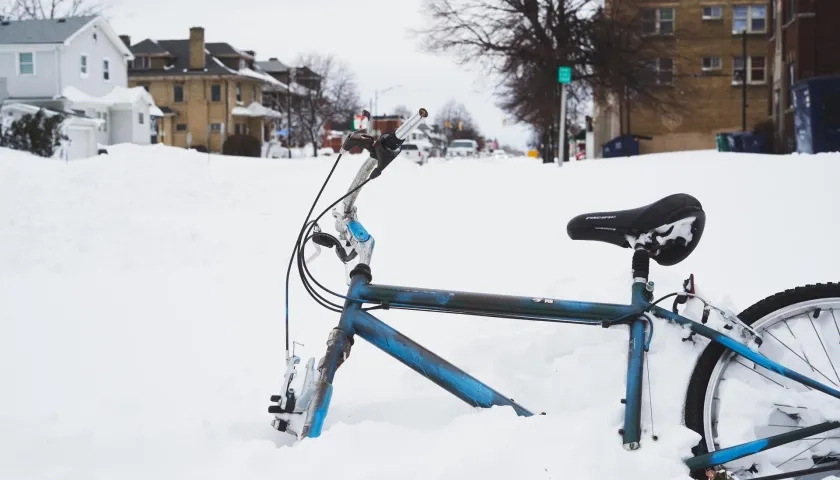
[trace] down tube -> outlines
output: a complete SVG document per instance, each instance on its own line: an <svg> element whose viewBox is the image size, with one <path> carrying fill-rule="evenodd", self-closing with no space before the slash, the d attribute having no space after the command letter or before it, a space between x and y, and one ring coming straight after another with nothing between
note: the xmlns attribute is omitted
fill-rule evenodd
<svg viewBox="0 0 840 480"><path fill-rule="evenodd" d="M355 333L370 343L399 361L432 381L465 402L476 407L488 408L494 406L511 406L519 416L532 416L533 413L471 376L467 373L412 340L365 311L356 309L351 312Z"/></svg>

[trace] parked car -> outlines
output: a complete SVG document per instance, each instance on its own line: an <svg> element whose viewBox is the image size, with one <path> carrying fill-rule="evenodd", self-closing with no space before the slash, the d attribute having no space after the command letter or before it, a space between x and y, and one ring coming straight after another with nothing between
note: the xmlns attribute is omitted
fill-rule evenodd
<svg viewBox="0 0 840 480"><path fill-rule="evenodd" d="M478 156L478 143L474 140L461 139L459 140L453 140L450 144L447 150L447 157L473 157Z"/></svg>
<svg viewBox="0 0 840 480"><path fill-rule="evenodd" d="M419 147L418 145L410 143L404 143L402 146L402 151L401 155L408 160L417 163L421 165L425 164L428 156L425 150Z"/></svg>

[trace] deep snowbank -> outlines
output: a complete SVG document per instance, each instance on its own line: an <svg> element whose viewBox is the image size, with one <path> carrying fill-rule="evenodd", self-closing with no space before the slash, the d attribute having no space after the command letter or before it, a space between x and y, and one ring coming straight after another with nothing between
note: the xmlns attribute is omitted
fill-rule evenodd
<svg viewBox="0 0 840 480"><path fill-rule="evenodd" d="M106 156L66 164L0 149L0 403L0 479L154 478L443 479L686 478L681 461L697 438L680 425L683 391L699 347L681 342L681 331L659 324L649 356L657 443L651 442L646 390L643 449L624 453L617 430L621 425L626 331L398 312L381 313L392 325L528 407L549 415L521 420L505 409L477 412L360 341L338 375L328 429L322 437L289 449L269 426L268 396L278 390L283 374L283 274L297 228L333 159L254 159L226 158L162 147L117 146ZM839 155L774 157L694 152L681 154L583 162L559 168L525 159L460 161L419 166L398 161L366 189L358 202L361 219L378 240L373 270L377 282L538 296L620 302L628 300L630 252L607 245L570 242L565 233L566 221L582 212L636 207L680 190L697 196L708 213L706 232L694 255L674 268L651 267L658 294L674 290L693 271L701 290L739 310L765 296L796 285L836 279L840 258L836 253ZM304 344L302 356L319 356L337 316L317 309L297 286L292 295L292 336ZM342 289L344 269L327 250L313 265L313 272L328 285ZM346 187L363 158L350 157L343 161L325 198L336 198Z"/></svg>

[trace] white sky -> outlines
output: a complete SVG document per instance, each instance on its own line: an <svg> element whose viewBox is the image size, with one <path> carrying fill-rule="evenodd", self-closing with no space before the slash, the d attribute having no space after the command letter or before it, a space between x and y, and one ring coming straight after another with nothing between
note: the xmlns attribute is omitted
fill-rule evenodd
<svg viewBox="0 0 840 480"><path fill-rule="evenodd" d="M495 106L492 83L480 71L456 65L450 58L421 52L421 40L413 37L409 30L424 26L429 20L421 11L422 0L241 0L237 2L213 0L111 0L108 16L118 34L129 34L134 44L145 38L162 39L188 38L190 26L203 26L207 42L227 42L241 50L256 50L258 61L274 57L289 64L299 53L315 52L331 54L347 63L356 74L363 103L368 106L375 90L383 90L395 85L401 85L380 96L377 114L390 113L396 105L403 104L412 109L426 107L433 119L437 110L451 97L466 105L484 135L523 149L528 138L528 130L525 126L503 125L504 114Z"/></svg>

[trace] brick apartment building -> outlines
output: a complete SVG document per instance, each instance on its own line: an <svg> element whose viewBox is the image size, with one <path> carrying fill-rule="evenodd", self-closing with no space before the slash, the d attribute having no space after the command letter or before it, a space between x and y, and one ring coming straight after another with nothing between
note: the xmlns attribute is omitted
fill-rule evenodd
<svg viewBox="0 0 840 480"><path fill-rule="evenodd" d="M796 147L793 125L793 107L791 86L798 81L821 76L840 75L840 55L837 51L840 45L840 0L770 0L767 6L769 14L769 38L768 57L772 59L768 76L772 86L768 92L768 114L773 120L777 150L783 152L794 151Z"/></svg>
<svg viewBox="0 0 840 480"><path fill-rule="evenodd" d="M665 51L673 52L673 57L651 59L652 71L665 94L665 89L683 105L683 110L645 107L626 101L613 95L611 99L595 108L595 144L598 151L605 142L623 133L653 137L640 143L641 153L704 149L714 149L716 132L742 130L742 77L744 71L742 30L747 32L746 88L747 92L747 129L768 120L768 61L767 44L769 25L768 0L634 0L634 4L642 7L638 15L641 30L653 42L661 42ZM606 5L621 4L622 0L613 0Z"/></svg>

